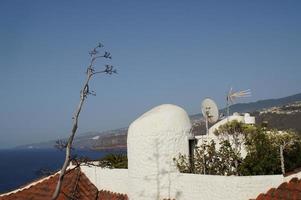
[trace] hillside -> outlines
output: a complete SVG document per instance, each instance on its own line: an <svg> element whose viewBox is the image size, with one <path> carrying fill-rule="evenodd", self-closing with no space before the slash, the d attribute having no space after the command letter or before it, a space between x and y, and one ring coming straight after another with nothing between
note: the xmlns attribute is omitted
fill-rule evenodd
<svg viewBox="0 0 301 200"><path fill-rule="evenodd" d="M245 103L238 103L231 106L230 105L230 109L231 113L236 112L243 113L247 112L251 113L257 111L267 108L275 107L277 106L281 106L298 101L301 101L301 93L299 93L297 94L281 98L276 99L272 99L260 100L255 102ZM192 120L201 118L202 116L202 114L194 114L196 115L192 115L191 118ZM226 108L222 108L224 109L220 109L220 113L226 113Z"/></svg>
<svg viewBox="0 0 301 200"><path fill-rule="evenodd" d="M256 123L261 123L264 121L268 121L268 125L270 128L285 129L293 129L301 134L301 102L299 106L299 102L301 101L301 93L298 94L278 99L273 99L261 100L256 102L235 104L230 107L231 112L249 112L256 116ZM117 148L126 148L127 128L122 128L103 132L90 132L78 135L74 141L74 148L83 149L90 149L99 150ZM201 134L205 132L205 124L202 118L202 114L190 115L192 122L196 124L195 128L195 132L197 135ZM44 142L20 146L15 148L53 148L56 141L47 141L49 142ZM225 108L219 111L225 114Z"/></svg>
<svg viewBox="0 0 301 200"><path fill-rule="evenodd" d="M80 134L76 136L73 143L73 147L77 149L90 149L101 150L105 149L122 148L126 148L126 142L127 128L121 128L119 129L101 132L89 132ZM56 140L52 140L50 141L36 143L25 145L18 146L15 148L20 149L24 149L33 148L37 149L54 148L55 144L56 144ZM68 140L66 139L61 139L64 140Z"/></svg>
<svg viewBox="0 0 301 200"><path fill-rule="evenodd" d="M284 130L291 129L295 131L300 134L301 134L301 101L295 101L297 102L287 104L282 106L275 106L268 109L264 109L260 111L254 112L253 114L256 118L257 123L261 124L262 122L266 122L269 129L270 128L275 128L280 130Z"/></svg>

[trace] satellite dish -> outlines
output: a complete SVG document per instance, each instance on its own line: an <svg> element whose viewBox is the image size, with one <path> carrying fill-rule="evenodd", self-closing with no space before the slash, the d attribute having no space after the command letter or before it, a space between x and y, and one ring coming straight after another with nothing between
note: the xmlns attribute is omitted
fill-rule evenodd
<svg viewBox="0 0 301 200"><path fill-rule="evenodd" d="M209 133L208 122L210 123L214 123L218 120L219 116L218 108L216 104L212 99L208 98L207 98L203 100L201 106L202 113L205 118L206 122L206 131L207 135Z"/></svg>
<svg viewBox="0 0 301 200"><path fill-rule="evenodd" d="M208 119L208 122L213 123L214 123L218 120L219 116L218 108L216 104L212 99L208 98L207 98L203 100L201 106L203 116Z"/></svg>

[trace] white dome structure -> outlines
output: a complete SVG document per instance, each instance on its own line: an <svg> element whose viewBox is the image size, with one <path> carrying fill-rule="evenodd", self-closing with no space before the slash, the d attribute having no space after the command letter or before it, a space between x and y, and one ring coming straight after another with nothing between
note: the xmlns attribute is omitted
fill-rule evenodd
<svg viewBox="0 0 301 200"><path fill-rule="evenodd" d="M129 200L147 200L161 199L174 196L176 194L171 194L172 188L172 174L178 171L172 159L176 157L181 153L187 155L188 155L188 137L191 126L190 120L185 110L177 106L169 104L165 104L156 107L145 113L131 124L128 131L127 145L128 149L128 157L129 187Z"/></svg>

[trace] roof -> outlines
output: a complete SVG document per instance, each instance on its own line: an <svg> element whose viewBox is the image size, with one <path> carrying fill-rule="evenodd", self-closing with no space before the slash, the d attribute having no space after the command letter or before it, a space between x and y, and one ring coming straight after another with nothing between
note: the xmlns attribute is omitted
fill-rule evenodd
<svg viewBox="0 0 301 200"><path fill-rule="evenodd" d="M80 169L81 168L76 168L67 171L63 181L62 188L58 198L58 200L76 199L87 200L127 200L128 198L126 194L120 194L102 190L100 191L94 186ZM44 200L51 199L53 193L58 179L58 174L48 177L19 189L14 191L0 196L0 200Z"/></svg>
<svg viewBox="0 0 301 200"><path fill-rule="evenodd" d="M256 200L299 200L301 199L301 180L297 178L292 178L289 182L285 182L276 188L272 188L267 191L268 192L264 194L262 193L257 196Z"/></svg>

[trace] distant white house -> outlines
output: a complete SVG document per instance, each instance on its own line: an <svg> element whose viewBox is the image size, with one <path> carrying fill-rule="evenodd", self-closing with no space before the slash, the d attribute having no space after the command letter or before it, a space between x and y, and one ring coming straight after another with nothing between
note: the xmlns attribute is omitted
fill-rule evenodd
<svg viewBox="0 0 301 200"><path fill-rule="evenodd" d="M255 123L255 117L250 115L249 113L240 114L238 113L233 113L233 115L226 117L219 121L209 128L208 135L200 135L195 137L197 140L197 145L199 146L204 142L209 142L213 139L216 144L216 148L218 149L220 147L219 142L220 142L219 139L214 133L219 127L227 123L235 120L246 124L254 125ZM242 157L245 157L247 153L244 147L242 149L241 153Z"/></svg>

